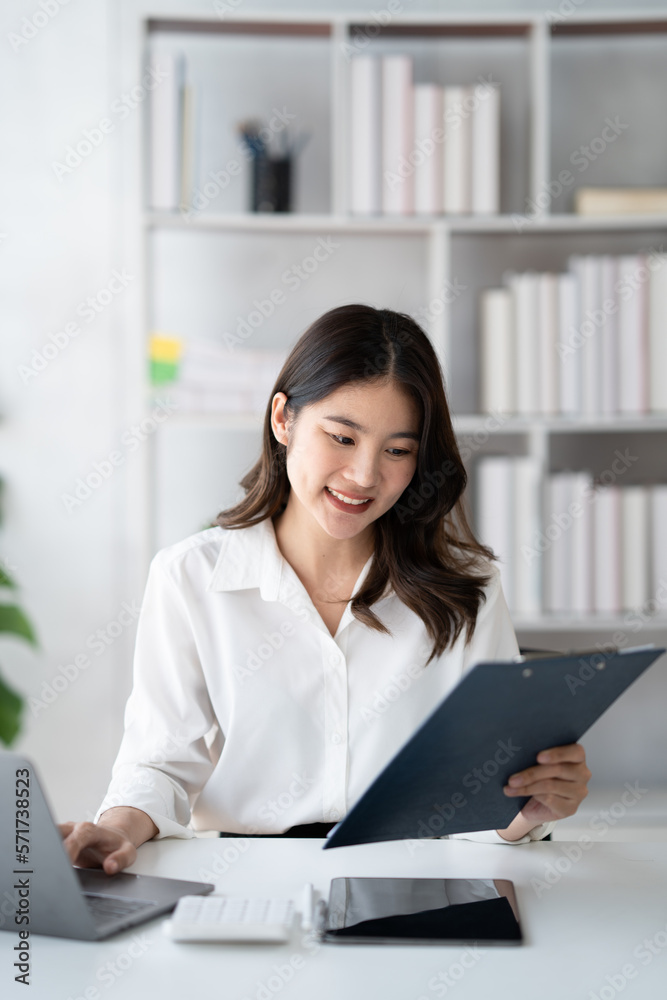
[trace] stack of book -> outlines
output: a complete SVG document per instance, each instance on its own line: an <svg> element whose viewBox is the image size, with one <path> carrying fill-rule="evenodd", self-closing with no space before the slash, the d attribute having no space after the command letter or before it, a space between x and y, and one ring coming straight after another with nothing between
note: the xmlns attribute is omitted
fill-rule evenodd
<svg viewBox="0 0 667 1000"><path fill-rule="evenodd" d="M667 613L667 484L618 486L615 481L596 482L589 472L560 472L541 482L539 464L531 457L485 456L477 462L476 522L478 537L498 555L503 590L512 613L527 616L549 613L583 616L592 614L617 615L625 611L645 610L646 614Z"/></svg>
<svg viewBox="0 0 667 1000"><path fill-rule="evenodd" d="M480 79L476 84L444 87L429 83L415 84L413 80L413 61L409 55L363 56L351 60L350 85L350 103L349 166L351 211L356 214L420 214L457 213L487 214L499 212L500 140L500 88L489 79Z"/></svg>
<svg viewBox="0 0 667 1000"><path fill-rule="evenodd" d="M519 414L604 416L667 411L667 254L652 252L614 257L609 255L577 255L569 258L567 273L507 273L503 287L482 291L480 305L480 411Z"/></svg>
<svg viewBox="0 0 667 1000"><path fill-rule="evenodd" d="M233 352L213 342L154 334L150 339L150 373L153 386L167 386L170 402L181 412L209 412L232 414L264 414L275 382L284 361L283 353L244 349Z"/></svg>

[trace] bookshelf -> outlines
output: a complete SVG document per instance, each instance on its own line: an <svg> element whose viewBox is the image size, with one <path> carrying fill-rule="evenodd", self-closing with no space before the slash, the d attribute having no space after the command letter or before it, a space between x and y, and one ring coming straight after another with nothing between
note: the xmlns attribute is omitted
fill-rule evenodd
<svg viewBox="0 0 667 1000"><path fill-rule="evenodd" d="M197 127L197 177L202 178L234 156L234 121L275 104L291 108L313 134L298 164L296 210L289 214L248 213L247 176L230 185L190 220L178 212L149 211L146 198L148 110L144 109L136 166L144 181L130 223L139 228L145 297L135 316L135 374L145 362L146 331L157 330L215 339L250 308L250 300L269 291L284 267L306 255L315 238L332 236L341 248L253 337L253 349L288 349L309 322L326 309L346 301L368 301L415 314L430 335L443 364L457 433L470 454L471 492L474 496L476 459L487 454L533 456L545 475L562 468L604 467L605 454L629 441L640 445L642 460L632 471L632 482L667 482L667 414L608 417L508 417L492 433L479 409L478 302L482 289L498 286L505 270L563 270L570 254L628 254L667 245L667 216L577 217L571 213L577 186L664 185L667 156L667 130L655 127L662 118L661 96L667 88L667 17L595 13L550 23L540 15L395 15L384 25L349 14L226 14L224 18L154 17L137 24L134 68L146 65L149 51L183 51L197 88L200 111ZM362 216L349 214L349 60L361 53L383 55L406 53L413 57L415 80L448 85L491 73L501 86L501 138L500 215ZM255 414L181 413L147 442L136 495L141 513L138 548L144 567L156 549L196 530L239 494L232 489L259 449L261 417ZM514 618L520 641L561 645L571 633L573 646L630 628L626 612L615 615L525 615ZM569 156L596 136L609 115L632 125L580 172ZM636 642L667 640L667 617L647 615ZM203 490L185 493L178 472L180 455ZM547 199L550 181L569 167L575 182ZM134 379L138 399L146 409L154 399L144 377ZM443 285L454 278L466 287L465 293L443 303ZM160 513L173 500L186 518ZM211 454L223 468L213 475Z"/></svg>

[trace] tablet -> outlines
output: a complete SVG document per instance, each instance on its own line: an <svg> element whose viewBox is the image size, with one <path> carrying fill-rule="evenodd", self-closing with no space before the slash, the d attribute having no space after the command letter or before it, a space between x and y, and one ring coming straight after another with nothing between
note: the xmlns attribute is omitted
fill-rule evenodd
<svg viewBox="0 0 667 1000"><path fill-rule="evenodd" d="M514 885L511 881L494 879L366 878L334 878L331 883L328 906L323 914L319 930L322 941L341 943L401 944L516 945L523 943Z"/></svg>

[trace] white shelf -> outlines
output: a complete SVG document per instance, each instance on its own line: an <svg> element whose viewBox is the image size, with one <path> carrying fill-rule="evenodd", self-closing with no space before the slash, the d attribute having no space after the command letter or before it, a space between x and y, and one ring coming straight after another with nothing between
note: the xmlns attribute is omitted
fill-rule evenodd
<svg viewBox="0 0 667 1000"><path fill-rule="evenodd" d="M193 53L239 37L322 45L329 58L327 164L330 180L307 205L333 208L333 212L267 213L195 211L191 213L142 211L135 216L143 242L148 287L154 287L157 266L177 268L179 247L201 249L182 240L182 234L236 235L237 240L210 240L200 260L214 259L218 271L208 267L203 292L228 261L230 248L254 266L254 249L271 264L256 278L258 298L266 295L271 283L280 288L278 265L271 271L283 248L273 237L294 236L288 246L297 246L297 235L348 234L352 237L374 237L399 285L406 280L402 261L418 260L416 286L426 308L439 297L444 281L458 278L470 289L468 302L462 298L435 311L424 324L440 357L459 414L452 417L457 435L476 437L476 454L494 450L493 439L506 436L505 450L527 452L541 461L546 475L550 453L558 458L597 448L596 439L574 440L578 434L667 434L667 414L617 415L608 417L508 416L465 412L474 406L475 321L471 304L480 288L498 281L504 267L558 269L570 252L630 253L651 239L656 247L667 232L667 215L578 216L567 212L567 200L536 216L508 211L515 206L525 207L548 186L554 166L553 151L576 149L579 140L569 143L579 125L595 136L604 84L591 79L591 90L571 112L574 127L553 113L559 83L569 79L563 58L577 58L579 39L628 41L632 71L641 76L645 47L640 35L652 36L647 47L667 45L667 16L641 10L629 16L616 12L577 12L551 24L543 13L397 13L377 32L369 32L369 45L354 49L354 31L378 23L371 14L240 10L222 18L188 13L142 20L141 47L156 34L195 35ZM347 46L357 51L380 52L403 45L430 66L456 47L459 38L467 54L457 68L477 72L489 53L496 58L508 99L520 97L516 116L505 121L505 168L516 183L504 187L502 215L355 216L347 213ZM527 635L563 631L563 644L576 645L577 633L628 630L629 611L616 616L516 616L516 630ZM264 414L178 413L170 419L178 427L234 433L261 430ZM246 315L234 298L233 279L225 291L217 299L221 331ZM313 304L303 302L298 320L281 318L280 331L305 327ZM145 515L147 538L150 534L159 493L150 480ZM622 156L607 187L636 181ZM349 239L341 255L354 246L356 273L367 264L366 248L360 240ZM646 437L644 442L655 466L663 439ZM604 185L593 169L575 177L578 184ZM667 631L667 616L643 623L644 631ZM146 324L169 327L169 308L158 320L146 309ZM215 325L193 322L194 329L214 336ZM189 270L182 280L196 282L199 277ZM653 146L650 168L656 172L657 154ZM218 201L219 208L243 203ZM186 48L191 40L186 37L176 40ZM656 113L650 100L647 115ZM518 51L518 68L511 63Z"/></svg>
<svg viewBox="0 0 667 1000"><path fill-rule="evenodd" d="M531 233L629 231L657 229L667 229L667 214L653 215L630 215L585 217L570 215L546 215L535 218L517 215L475 216L363 216L324 214L276 213L246 213L228 214L200 212L189 218L179 213L147 212L144 218L146 229L169 229L201 231L296 232L322 232L334 230L339 232L429 234L437 228L443 228L452 233L502 233L527 235Z"/></svg>
<svg viewBox="0 0 667 1000"><path fill-rule="evenodd" d="M598 615L582 616L546 614L531 616L512 614L512 620L516 631L520 633L542 633L555 631L572 632L612 632L617 630L632 631L632 624L636 625L638 615L641 616L641 635L648 631L667 631L667 615L646 615L639 609L625 611L616 616Z"/></svg>

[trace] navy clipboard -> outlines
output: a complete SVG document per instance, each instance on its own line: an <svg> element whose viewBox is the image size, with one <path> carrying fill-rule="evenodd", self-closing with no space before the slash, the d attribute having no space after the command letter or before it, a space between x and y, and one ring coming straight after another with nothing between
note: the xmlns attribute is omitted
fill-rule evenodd
<svg viewBox="0 0 667 1000"><path fill-rule="evenodd" d="M535 764L537 753L546 748L577 742L592 725L649 666L664 653L666 649L647 646L625 650L577 652L478 664L473 666L384 769L341 822L330 832L323 849L387 840L410 839L508 827L529 797L507 797L502 790L510 775Z"/></svg>

